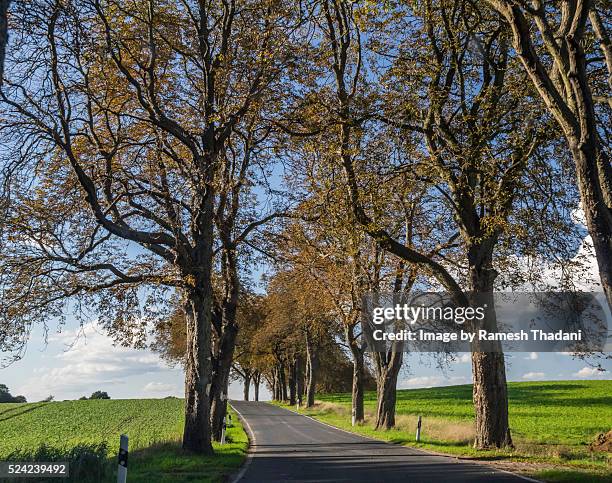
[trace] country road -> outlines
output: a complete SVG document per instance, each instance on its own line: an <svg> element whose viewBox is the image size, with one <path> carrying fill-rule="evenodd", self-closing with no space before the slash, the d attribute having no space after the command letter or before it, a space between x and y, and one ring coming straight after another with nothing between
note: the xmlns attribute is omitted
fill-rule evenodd
<svg viewBox="0 0 612 483"><path fill-rule="evenodd" d="M333 428L288 410L262 402L231 401L231 405L241 416L251 439L252 458L247 462L246 470L235 479L241 483L256 482L353 482L484 482L524 483L525 479L485 466L429 454L415 449L379 442Z"/></svg>

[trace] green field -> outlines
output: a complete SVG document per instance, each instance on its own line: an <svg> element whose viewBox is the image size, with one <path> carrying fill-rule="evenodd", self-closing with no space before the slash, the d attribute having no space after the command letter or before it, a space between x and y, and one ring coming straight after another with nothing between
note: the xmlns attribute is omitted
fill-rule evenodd
<svg viewBox="0 0 612 483"><path fill-rule="evenodd" d="M169 481L176 482L197 482L222 481L242 464L248 447L248 439L234 412L233 427L227 430L228 445L215 445L216 454L212 457L203 457L185 453L181 450L180 445L183 423L183 399L164 399L122 400L97 400L20 404L0 404L0 460L42 460L46 457L57 460L69 458L73 463L70 467L81 466L85 473L70 479L77 481L113 481L120 433L129 435L130 452L129 459L129 482Z"/></svg>
<svg viewBox="0 0 612 483"><path fill-rule="evenodd" d="M397 428L389 431L374 431L372 418L376 408L376 397L374 392L366 393L365 404L367 416L365 425L352 428L350 424L351 394L321 395L319 404L305 413L335 426L387 441L465 457L512 462L518 471L551 481L575 481L612 482L612 457L610 453L591 452L588 446L598 434L612 430L612 381L568 381L509 383L509 405L511 430L516 447L514 451L495 451L481 452L473 450L473 411L470 385L397 391ZM423 419L421 444L415 442L416 420L420 414Z"/></svg>

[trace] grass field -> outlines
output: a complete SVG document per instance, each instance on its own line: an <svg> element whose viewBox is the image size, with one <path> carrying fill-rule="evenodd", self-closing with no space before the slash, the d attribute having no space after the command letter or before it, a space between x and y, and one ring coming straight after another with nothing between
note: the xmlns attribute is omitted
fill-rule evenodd
<svg viewBox="0 0 612 483"><path fill-rule="evenodd" d="M34 460L43 461L45 457L61 460L69 457L72 462L71 470L77 466L84 468L82 475L73 475L72 481L114 481L120 433L129 435L130 452L129 457L129 482L209 482L222 481L242 464L248 447L248 439L237 417L233 412L233 426L227 430L227 445L215 445L216 454L212 457L197 456L183 452L179 446L183 425L183 399L166 399L118 400L96 400L22 404L0 404L0 460Z"/></svg>
<svg viewBox="0 0 612 483"><path fill-rule="evenodd" d="M612 482L612 454L590 452L588 446L598 434L612 429L612 380L600 381L568 381L509 383L509 405L511 430L516 447L515 451L499 451L479 452L472 448L474 434L471 386L467 385L426 389L402 390L397 392L397 428L389 431L374 431L372 418L376 408L376 393L367 393L365 401L367 416L365 424L353 428L350 424L351 394L321 395L319 404L305 413L330 424L376 438L444 453L485 460L512 461L515 468L522 472L549 481ZM416 420L420 414L423 419L421 443L415 443Z"/></svg>

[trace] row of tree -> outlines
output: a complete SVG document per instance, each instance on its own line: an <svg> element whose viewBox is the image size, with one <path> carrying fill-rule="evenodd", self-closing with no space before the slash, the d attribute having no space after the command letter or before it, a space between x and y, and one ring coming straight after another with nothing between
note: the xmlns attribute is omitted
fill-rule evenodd
<svg viewBox="0 0 612 483"><path fill-rule="evenodd" d="M27 402L26 398L22 395L14 396L10 393L9 388L4 384L0 384L0 403L23 403Z"/></svg>
<svg viewBox="0 0 612 483"><path fill-rule="evenodd" d="M313 402L325 360L350 361L354 421L363 420L363 394L372 370L378 393L377 427L394 426L395 388L404 357L400 346L367 357L360 321L362 295L371 291L446 290L462 306L507 287L570 287L586 268L575 252L585 234L572 218L580 203L599 268L601 285L612 305L612 189L609 140L612 58L606 1L398 0L383 2L324 0L301 2L272 0L34 0L12 3L9 18L11 37L1 94L2 186L0 236L0 342L3 353L20 356L31 327L70 312L86 320L92 313L119 343L145 346L149 328L156 327L156 346L186 367L184 448L201 453L212 453L211 438L220 438L232 368L248 384L268 380L275 398ZM477 447L484 448L510 445L504 353L483 351L475 344L472 354ZM247 290L251 270L261 256L274 261L275 271L263 300ZM556 269L553 282L542 267Z"/></svg>

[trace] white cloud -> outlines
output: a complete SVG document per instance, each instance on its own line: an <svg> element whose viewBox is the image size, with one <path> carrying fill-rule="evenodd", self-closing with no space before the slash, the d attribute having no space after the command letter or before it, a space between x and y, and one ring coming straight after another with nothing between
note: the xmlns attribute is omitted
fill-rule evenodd
<svg viewBox="0 0 612 483"><path fill-rule="evenodd" d="M608 371L601 371L596 368L592 367L585 366L577 372L572 375L579 378L601 377L608 375Z"/></svg>
<svg viewBox="0 0 612 483"><path fill-rule="evenodd" d="M41 367L18 388L19 394L27 394L30 399L36 400L51 394L68 394L72 397L88 394L96 390L106 390L112 396L109 390L110 385L125 384L127 377L160 372L168 368L156 354L126 347L114 346L112 339L98 331L93 322L76 331L69 331L54 335L53 342L64 342L66 349L53 357L49 367Z"/></svg>
<svg viewBox="0 0 612 483"><path fill-rule="evenodd" d="M148 382L143 388L143 392L147 394L158 395L178 395L179 389L176 385L159 382Z"/></svg>
<svg viewBox="0 0 612 483"><path fill-rule="evenodd" d="M546 374L543 372L530 372L523 374L522 379L529 380L540 380L545 378Z"/></svg>
<svg viewBox="0 0 612 483"><path fill-rule="evenodd" d="M523 359L528 360L536 360L539 358L539 354L536 352L531 352Z"/></svg>
<svg viewBox="0 0 612 483"><path fill-rule="evenodd" d="M423 388L465 384L472 382L470 378L465 376L457 376L447 377L434 375L432 376L419 376L406 379L402 382L401 386L405 388Z"/></svg>

